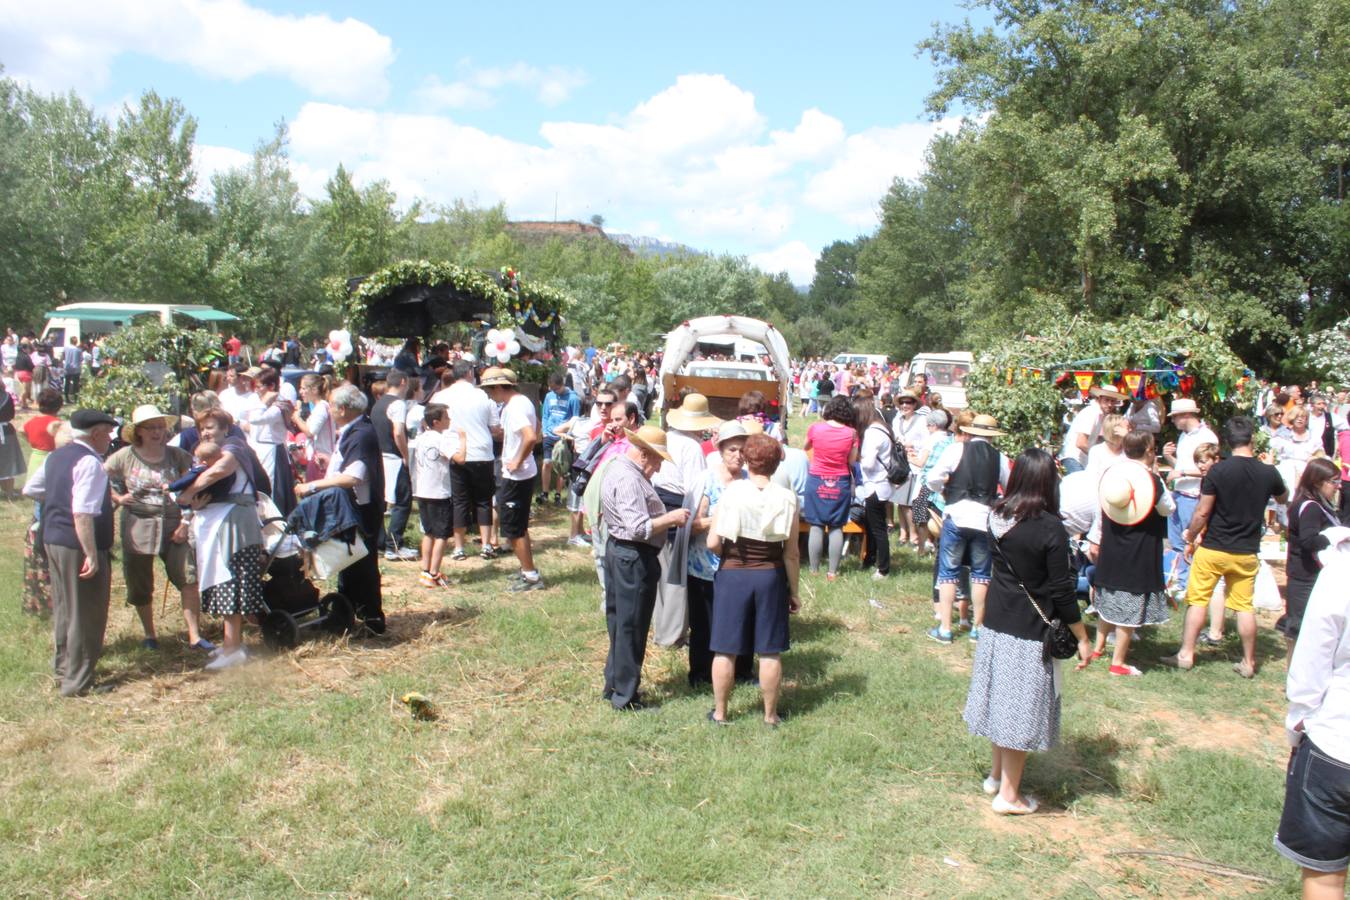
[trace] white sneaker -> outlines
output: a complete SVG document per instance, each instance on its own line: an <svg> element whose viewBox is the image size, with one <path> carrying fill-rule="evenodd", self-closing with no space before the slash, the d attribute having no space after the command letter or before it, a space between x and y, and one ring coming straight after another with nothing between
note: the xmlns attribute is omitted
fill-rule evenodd
<svg viewBox="0 0 1350 900"><path fill-rule="evenodd" d="M991 776L984 778L982 786L983 792L987 795L993 796L997 794L1001 787L1001 780L995 779Z"/></svg>
<svg viewBox="0 0 1350 900"><path fill-rule="evenodd" d="M879 571L874 571L871 576L871 580L878 581L886 579L889 576Z"/></svg>
<svg viewBox="0 0 1350 900"><path fill-rule="evenodd" d="M243 647L241 647L232 653L226 654L223 653L205 665L205 669L209 671L217 671L243 664L247 661L248 657Z"/></svg>
<svg viewBox="0 0 1350 900"><path fill-rule="evenodd" d="M1038 808L1038 800L1030 795L1025 796L1026 807L1011 804L1004 800L1000 794L994 797L991 806L994 812L1001 815L1029 815L1036 812Z"/></svg>

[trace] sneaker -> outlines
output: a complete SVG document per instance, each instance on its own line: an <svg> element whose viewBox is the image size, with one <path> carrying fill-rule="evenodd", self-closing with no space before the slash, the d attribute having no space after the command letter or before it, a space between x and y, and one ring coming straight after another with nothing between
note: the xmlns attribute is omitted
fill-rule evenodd
<svg viewBox="0 0 1350 900"><path fill-rule="evenodd" d="M542 576L531 581L522 577L520 580L512 584L507 590L511 593L517 593L547 589Z"/></svg>
<svg viewBox="0 0 1350 900"><path fill-rule="evenodd" d="M142 641L142 646L145 650L154 651L158 650L159 646L156 638L148 637Z"/></svg>
<svg viewBox="0 0 1350 900"><path fill-rule="evenodd" d="M396 559L400 561L411 561L420 559L420 552L410 547L401 547L396 550Z"/></svg>
<svg viewBox="0 0 1350 900"><path fill-rule="evenodd" d="M878 581L883 580L888 577L888 573L883 573L878 570L873 572L871 576L871 580Z"/></svg>
<svg viewBox="0 0 1350 900"><path fill-rule="evenodd" d="M1216 640L1206 631L1203 629L1197 637L1196 646L1207 646L1216 647L1222 644L1222 638Z"/></svg>
<svg viewBox="0 0 1350 900"><path fill-rule="evenodd" d="M939 627L935 626L926 633L930 639L943 644L952 644L954 639L951 632L944 632Z"/></svg>
<svg viewBox="0 0 1350 900"><path fill-rule="evenodd" d="M1145 673L1133 665L1122 665L1124 666L1111 665L1108 672L1113 676L1131 676L1129 677L1141 676Z"/></svg>
<svg viewBox="0 0 1350 900"><path fill-rule="evenodd" d="M997 794L1001 788L1001 780L990 776L985 778L982 784L982 790L986 795L993 796Z"/></svg>
<svg viewBox="0 0 1350 900"><path fill-rule="evenodd" d="M463 548L453 550L449 557L450 561L455 562L465 561L467 559L467 555Z"/></svg>
<svg viewBox="0 0 1350 900"><path fill-rule="evenodd" d="M548 497L547 493L540 493L536 499L536 505L543 505L547 503Z"/></svg>
<svg viewBox="0 0 1350 900"><path fill-rule="evenodd" d="M553 502L555 506L563 506L563 499L560 492L555 491L553 494Z"/></svg>
<svg viewBox="0 0 1350 900"><path fill-rule="evenodd" d="M384 553L384 558L388 561L399 561L399 557L395 548L389 548Z"/></svg>
<svg viewBox="0 0 1350 900"><path fill-rule="evenodd" d="M205 669L209 671L216 671L240 665L246 662L248 658L246 652L243 647L242 647L231 653L221 653L205 665Z"/></svg>
<svg viewBox="0 0 1350 900"><path fill-rule="evenodd" d="M195 649L210 652L217 650L216 645L210 641L204 638L199 638L197 642L189 645L192 649Z"/></svg>
<svg viewBox="0 0 1350 900"><path fill-rule="evenodd" d="M592 546L590 541L580 534L571 538L567 542L569 546L585 548L589 548Z"/></svg>
<svg viewBox="0 0 1350 900"><path fill-rule="evenodd" d="M972 627L969 632L968 639L973 642L978 642L980 635L980 629L977 627Z"/></svg>
<svg viewBox="0 0 1350 900"><path fill-rule="evenodd" d="M484 546L480 553L480 557L485 560L494 560L499 556L500 552L499 548L489 544L489 545Z"/></svg>
<svg viewBox="0 0 1350 900"><path fill-rule="evenodd" d="M422 587L435 588L444 586L444 580L442 575L435 575L426 571L422 571L419 575L419 583Z"/></svg>
<svg viewBox="0 0 1350 900"><path fill-rule="evenodd" d="M967 631L971 630L971 620L965 619L960 619L958 625L959 630L963 631Z"/></svg>

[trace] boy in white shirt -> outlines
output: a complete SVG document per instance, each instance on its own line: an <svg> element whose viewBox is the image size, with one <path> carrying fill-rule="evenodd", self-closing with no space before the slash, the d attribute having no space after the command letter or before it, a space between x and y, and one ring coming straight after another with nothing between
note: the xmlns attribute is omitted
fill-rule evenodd
<svg viewBox="0 0 1350 900"><path fill-rule="evenodd" d="M410 446L412 494L417 501L423 535L420 550L422 569L418 582L425 587L445 587L441 566L447 540L452 534L450 463L463 461L466 444L461 433L452 429L446 406L432 403L425 408L422 431Z"/></svg>

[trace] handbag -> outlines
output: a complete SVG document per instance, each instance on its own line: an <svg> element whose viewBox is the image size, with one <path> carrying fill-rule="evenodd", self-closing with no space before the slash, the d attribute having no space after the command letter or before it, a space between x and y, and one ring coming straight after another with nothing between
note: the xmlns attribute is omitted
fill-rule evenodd
<svg viewBox="0 0 1350 900"><path fill-rule="evenodd" d="M1060 618L1048 618L1016 572L1010 561L1002 551L1000 542L990 527L989 532L991 544L1014 578L1046 627L1042 640L1043 647L1042 662L1048 662L1052 658L1062 660L1071 658L1077 654L1078 640Z"/></svg>
<svg viewBox="0 0 1350 900"><path fill-rule="evenodd" d="M310 559L313 572L320 580L325 580L349 567L367 556L369 552L364 541L358 538L352 541L345 541L337 538L333 538L320 543L312 549Z"/></svg>

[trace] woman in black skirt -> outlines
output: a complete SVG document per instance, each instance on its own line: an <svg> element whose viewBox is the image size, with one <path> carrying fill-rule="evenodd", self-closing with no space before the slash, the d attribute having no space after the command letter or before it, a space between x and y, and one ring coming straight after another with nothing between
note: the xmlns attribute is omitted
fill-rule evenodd
<svg viewBox="0 0 1350 900"><path fill-rule="evenodd" d="M1099 551L1094 578L1096 589L1094 602L1100 622L1092 658L1102 656L1109 633L1117 634L1109 674L1116 676L1141 676L1141 670L1125 662L1137 627L1164 624L1169 618L1163 567L1163 548L1167 538L1167 522L1176 505L1153 470L1154 442L1150 432L1136 431L1127 433L1123 441L1124 460L1109 465L1100 479L1099 496L1102 514Z"/></svg>
<svg viewBox="0 0 1350 900"><path fill-rule="evenodd" d="M1300 478L1297 490L1288 507L1288 538L1286 568L1287 581L1285 594L1286 612L1276 623L1276 628L1286 636L1288 655L1292 655L1312 588L1322 567L1317 554L1329 545L1321 532L1341 524L1338 517L1340 480L1337 466L1328 459L1318 457L1309 461Z"/></svg>
<svg viewBox="0 0 1350 900"><path fill-rule="evenodd" d="M1037 800L1021 794L1020 783L1028 751L1050 749L1058 741L1061 709L1059 661L1043 657L1043 640L1047 627L1042 619L1058 618L1070 627L1078 642L1079 670L1089 664L1091 649L1075 596L1075 580L1069 566L1068 535L1058 514L1057 471L1053 457L1041 449L1028 449L1016 461L1003 499L990 511L989 528L992 557L992 575L964 715L970 733L988 738L992 745L992 772L984 782L985 793L993 795L992 808L998 814L1019 815L1036 812Z"/></svg>

